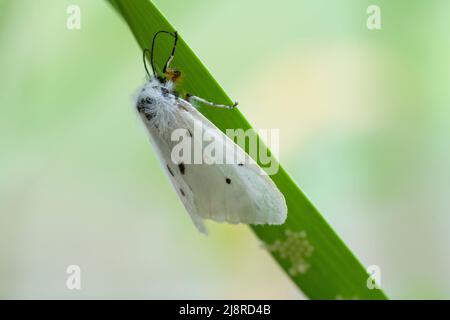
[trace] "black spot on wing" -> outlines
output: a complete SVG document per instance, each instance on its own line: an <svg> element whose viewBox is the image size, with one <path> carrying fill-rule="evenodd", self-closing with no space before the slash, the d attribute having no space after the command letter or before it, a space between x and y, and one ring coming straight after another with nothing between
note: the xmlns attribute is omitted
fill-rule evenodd
<svg viewBox="0 0 450 320"><path fill-rule="evenodd" d="M180 193L183 195L181 196L185 196L185 194L184 190L180 188Z"/></svg>
<svg viewBox="0 0 450 320"><path fill-rule="evenodd" d="M231 184L231 179L227 177L225 180L227 184Z"/></svg>
<svg viewBox="0 0 450 320"><path fill-rule="evenodd" d="M178 166L179 169L181 174L184 175L185 171L185 167L184 163L180 163Z"/></svg>
<svg viewBox="0 0 450 320"><path fill-rule="evenodd" d="M243 166L244 164L243 163L239 163L238 166Z"/></svg>

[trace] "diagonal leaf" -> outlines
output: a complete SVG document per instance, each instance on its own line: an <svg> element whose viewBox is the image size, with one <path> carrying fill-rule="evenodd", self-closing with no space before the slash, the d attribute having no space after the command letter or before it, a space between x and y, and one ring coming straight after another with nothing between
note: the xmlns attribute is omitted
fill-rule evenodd
<svg viewBox="0 0 450 320"><path fill-rule="evenodd" d="M251 226L255 233L296 285L311 299L387 299L381 290L369 290L367 284L368 275L365 269L326 222L318 211L284 170L280 168L279 172L271 177L286 198L288 209L288 219L283 226ZM182 30L177 30L181 35L173 65L183 73L184 79L181 89L215 102L231 104L232 102L205 67L182 39ZM167 20L149 0L108 0L125 20L142 48L148 48L150 39L159 30L175 31ZM229 128L246 130L251 128L248 122L238 110L234 111L205 108L199 110L222 131ZM155 54L156 65L161 66L173 43L169 41L159 41Z"/></svg>

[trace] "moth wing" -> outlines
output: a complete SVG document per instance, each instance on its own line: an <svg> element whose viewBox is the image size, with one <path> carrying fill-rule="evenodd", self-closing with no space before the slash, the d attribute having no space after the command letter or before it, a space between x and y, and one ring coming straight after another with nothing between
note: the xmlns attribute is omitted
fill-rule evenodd
<svg viewBox="0 0 450 320"><path fill-rule="evenodd" d="M166 139L164 135L152 134L151 139L153 145L164 171L169 178L171 184L185 208L188 212L196 228L203 234L207 234L207 230L199 213L198 209L192 188L187 184L180 171L179 164L174 163L171 159L171 152L173 145L171 142Z"/></svg>
<svg viewBox="0 0 450 320"><path fill-rule="evenodd" d="M171 139L172 131L160 132L152 128L148 128L157 154L172 185L196 227L202 233L207 233L203 220L208 219L220 222L255 224L283 224L287 215L285 199L272 180L266 175L262 174L262 170L257 163L190 104L186 101L178 99L178 112L174 113L172 127L186 130L190 136L193 155L195 145L200 146L203 151L214 141L215 148L224 150L224 155L231 156L237 160L231 164L208 164L214 161L203 152L201 162L197 164L192 161L181 162L172 160L172 152L178 142ZM208 140L203 139L203 135L194 133L200 127L207 133Z"/></svg>
<svg viewBox="0 0 450 320"><path fill-rule="evenodd" d="M287 207L284 197L270 177L264 174L262 169L247 153L224 134L195 108L184 100L180 100L180 122L179 127L186 127L191 133L194 144L201 145L201 150L205 151L213 142L215 150L223 150L222 160L226 157L235 160L231 162L224 161L220 164L207 164L214 162L206 151L203 154L202 164L186 164L184 172L181 177L193 194L193 199L195 206L195 215L205 219L209 219L220 222L255 224L283 224L287 216ZM195 133L200 125L203 130L204 136Z"/></svg>

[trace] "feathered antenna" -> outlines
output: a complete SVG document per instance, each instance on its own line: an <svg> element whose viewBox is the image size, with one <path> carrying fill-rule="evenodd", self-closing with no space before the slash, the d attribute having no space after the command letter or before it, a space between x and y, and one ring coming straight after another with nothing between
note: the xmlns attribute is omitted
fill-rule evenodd
<svg viewBox="0 0 450 320"><path fill-rule="evenodd" d="M157 74L155 70L154 61L154 55L155 41L158 35L162 33L165 33L170 35L174 37L174 42L171 54L168 58L163 68L163 73L165 73L174 56L178 39L178 34L176 31L173 33L167 31L162 30L157 32L154 36L152 40L152 45L150 50L146 48L143 51L143 61L145 70L149 78L151 77L147 66L146 59L146 54L150 52L150 60L153 76L157 78Z"/></svg>

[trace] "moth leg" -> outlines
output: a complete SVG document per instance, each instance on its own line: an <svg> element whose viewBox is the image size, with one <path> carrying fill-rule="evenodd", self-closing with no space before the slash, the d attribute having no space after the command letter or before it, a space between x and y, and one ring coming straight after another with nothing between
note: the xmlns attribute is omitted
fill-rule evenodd
<svg viewBox="0 0 450 320"><path fill-rule="evenodd" d="M186 98L189 102L194 101L202 103L212 107L222 108L229 109L234 109L238 104L238 102L236 102L232 105L217 104L204 99L200 97L195 96L188 94L186 94Z"/></svg>

